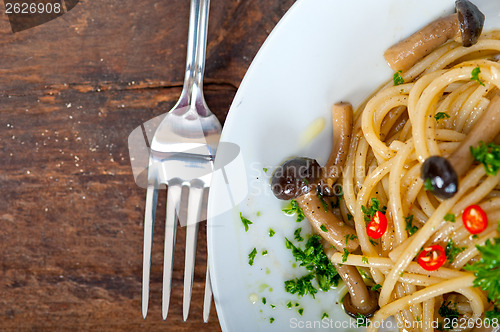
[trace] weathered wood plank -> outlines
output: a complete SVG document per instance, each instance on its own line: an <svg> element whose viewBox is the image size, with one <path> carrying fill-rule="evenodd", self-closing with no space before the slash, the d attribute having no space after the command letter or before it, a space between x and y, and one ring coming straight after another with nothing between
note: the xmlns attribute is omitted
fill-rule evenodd
<svg viewBox="0 0 500 332"><path fill-rule="evenodd" d="M142 242L145 191L135 185L129 162L127 137L134 128L146 121L169 110L180 95L184 69L188 10L188 2L179 0L159 1L92 1L86 0L59 19L13 35L6 16L0 23L0 181L0 324L0 330L139 330L211 331L220 329L213 305L209 324L202 324L202 305L206 259L206 227L200 228L191 313L188 322L182 322L182 291L184 256L184 228L178 230L173 277L173 293L167 322L161 320L161 294L165 193L160 196L154 240L150 308L147 319L143 320L141 314ZM244 73L261 44L292 1L248 1L226 0L211 3L205 91L207 102L222 122Z"/></svg>

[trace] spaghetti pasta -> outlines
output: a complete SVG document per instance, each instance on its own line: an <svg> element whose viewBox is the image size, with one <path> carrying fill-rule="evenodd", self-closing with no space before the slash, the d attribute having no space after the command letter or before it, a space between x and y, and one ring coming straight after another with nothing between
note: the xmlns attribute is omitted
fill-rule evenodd
<svg viewBox="0 0 500 332"><path fill-rule="evenodd" d="M461 214L464 208L472 204L483 205L492 221L500 217L500 206L491 193L499 188L500 175L487 175L482 165L472 165L461 178L458 192L450 199L441 199L425 189L425 184L419 175L421 164L431 156L449 157L474 126L500 88L500 63L491 55L500 53L500 33L495 31L483 35L475 46L466 49L453 41L442 46L401 75L405 83L401 85L388 84L373 95L356 113L351 144L341 179L346 207L353 216L362 254L349 256L345 263L369 268L375 281L381 285L379 301L380 308L373 318L373 322L380 322L392 315L401 315L406 320L421 320L418 330L427 330L437 317L436 312L450 294L459 292L469 300L459 314L474 319L479 318L489 305L481 291L473 286L474 274L461 269L477 258L479 253L475 246L484 244L486 240L496 236L496 224L476 238L466 231L461 221ZM453 261L434 271L426 271L415 262L421 248L438 244L444 246L450 239L464 248ZM386 206L390 225L388 235L381 239L381 243L373 243L367 234L363 208L369 205L371 199L376 199ZM388 117L397 112L397 118L408 118L404 125L394 130L395 121L385 128ZM405 218L411 215L416 216L414 235L409 236ZM448 213L459 216L454 224L444 220ZM341 254L335 253L330 257L333 263L342 263ZM473 72L480 72L477 80L470 80ZM375 331L377 324L372 324L368 331ZM446 115L441 119L437 118L437 113ZM370 155L374 156L373 162L369 163ZM362 256L366 257L367 264L363 262ZM382 133L393 132L388 136Z"/></svg>

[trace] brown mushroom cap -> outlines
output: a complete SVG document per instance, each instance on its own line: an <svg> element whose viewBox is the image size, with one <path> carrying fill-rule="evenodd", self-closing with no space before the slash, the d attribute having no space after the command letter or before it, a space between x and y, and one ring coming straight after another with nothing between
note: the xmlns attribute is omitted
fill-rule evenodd
<svg viewBox="0 0 500 332"><path fill-rule="evenodd" d="M484 24L485 16L474 4L467 0L457 0L455 5L458 16L459 24L462 37L462 45L465 47L469 47L477 43L478 39L481 34Z"/></svg>
<svg viewBox="0 0 500 332"><path fill-rule="evenodd" d="M346 294L343 300L344 309L347 314L354 318L358 318L360 314L367 318L371 317L379 309L378 300L378 292L373 291L368 289L368 297L362 306L357 307L353 305L351 296L350 292Z"/></svg>
<svg viewBox="0 0 500 332"><path fill-rule="evenodd" d="M294 199L307 193L316 188L316 185L321 173L321 168L315 159L299 157L287 161L275 170L272 176L271 183L271 188L274 194L278 199L285 200Z"/></svg>

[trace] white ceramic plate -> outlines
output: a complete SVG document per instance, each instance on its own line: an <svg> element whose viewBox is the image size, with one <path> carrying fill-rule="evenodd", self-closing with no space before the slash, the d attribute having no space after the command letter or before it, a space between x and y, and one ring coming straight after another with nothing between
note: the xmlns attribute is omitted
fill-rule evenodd
<svg viewBox="0 0 500 332"><path fill-rule="evenodd" d="M357 330L349 324L350 320L338 303L340 289L317 293L315 300L308 295L300 299L284 291L284 281L304 275L306 271L301 267L293 267L294 260L290 251L285 248L285 236L292 240L294 230L301 226L304 233L309 230L307 220L297 224L294 217L284 215L281 210L286 204L274 198L269 186L269 179L273 169L291 156L305 156L314 158L324 165L329 154L332 134L330 112L331 104L340 101L350 101L355 107L369 96L372 91L391 78L392 72L384 61L383 53L385 49L437 17L453 12L454 0L426 0L412 1L390 0L299 0L289 11L273 31L255 58L236 95L225 124L221 141L230 142L228 151L220 150L216 160L224 172L216 173L210 193L208 215L209 260L214 294L219 319L223 331L254 331L320 330L328 327L340 331ZM487 17L485 28L500 27L500 3L496 0L474 0ZM253 222L246 233L240 218L240 213ZM248 256L254 247L257 251L253 266L248 265ZM322 313L328 313L329 319L321 321ZM268 235L271 227L276 233L272 238ZM294 307L289 310L286 305L290 300ZM298 312L299 307L304 309L302 317Z"/></svg>

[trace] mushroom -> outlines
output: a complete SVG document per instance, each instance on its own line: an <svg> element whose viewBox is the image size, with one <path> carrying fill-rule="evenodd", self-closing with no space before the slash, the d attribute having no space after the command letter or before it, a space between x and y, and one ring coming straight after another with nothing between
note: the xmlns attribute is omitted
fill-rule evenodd
<svg viewBox="0 0 500 332"><path fill-rule="evenodd" d="M359 314L360 314L366 317L371 317L378 308L378 301L379 293L369 289L364 282L359 272L355 266L333 263L339 275L343 280L348 290L348 294L346 294L343 300L344 309L347 314L355 318L359 318ZM325 253L330 259L336 250L330 247L325 247Z"/></svg>
<svg viewBox="0 0 500 332"><path fill-rule="evenodd" d="M342 252L344 248L351 252L355 250L359 247L359 242L356 237L356 233L354 229L336 217L324 203L318 195L317 188L318 182L321 176L321 168L316 160L302 157L289 160L284 163L273 173L271 181L271 188L276 198L284 200L295 199L312 226L318 234L330 243L334 244L335 248Z"/></svg>
<svg viewBox="0 0 500 332"><path fill-rule="evenodd" d="M347 156L352 130L352 123L353 109L350 103L341 102L333 105L331 110L333 126L333 144L331 152L320 181L320 189L322 194L328 196L333 196L335 193L332 187L337 180L341 173L340 167L344 164Z"/></svg>
<svg viewBox="0 0 500 332"><path fill-rule="evenodd" d="M348 291L343 300L344 309L347 314L355 318L358 318L360 314L366 317L370 317L379 309L378 300L378 292L368 289L356 267L349 265L334 264L335 267L340 276L344 281L348 289Z"/></svg>
<svg viewBox="0 0 500 332"><path fill-rule="evenodd" d="M473 4L467 0L456 0L455 5L456 13L450 15L436 20L432 22L406 39L398 43L386 50L384 56L390 67L396 71L403 71L408 69L413 66L416 62L450 39L452 39L460 43L465 47L470 47L476 43L482 31L485 15Z"/></svg>
<svg viewBox="0 0 500 332"><path fill-rule="evenodd" d="M470 152L470 146L477 146L481 141L486 142L491 142L500 134L500 95L496 94L492 99L487 108L459 146L448 158L438 156L434 156L427 158L422 166L421 176L424 181L430 181L434 189L433 192L436 196L443 198L451 198L458 190L458 178L464 175L475 159Z"/></svg>

